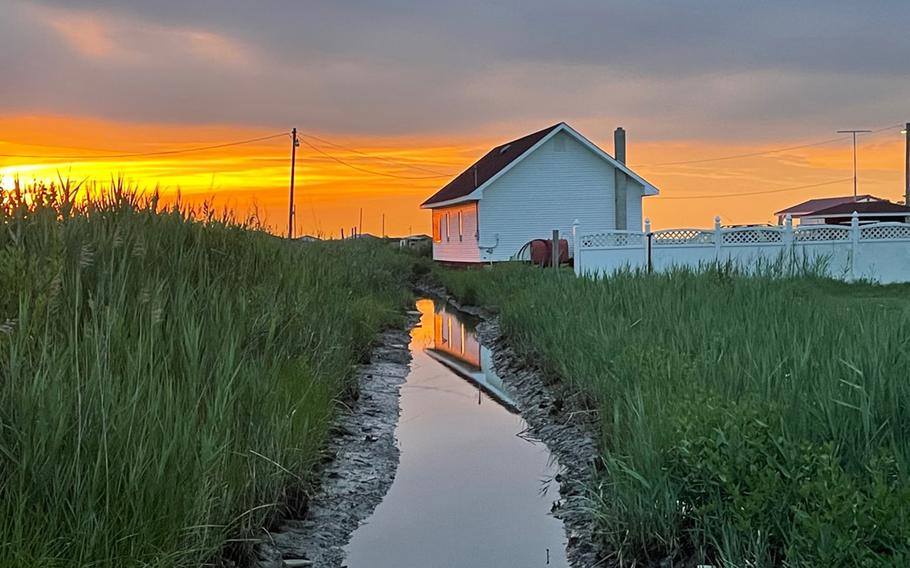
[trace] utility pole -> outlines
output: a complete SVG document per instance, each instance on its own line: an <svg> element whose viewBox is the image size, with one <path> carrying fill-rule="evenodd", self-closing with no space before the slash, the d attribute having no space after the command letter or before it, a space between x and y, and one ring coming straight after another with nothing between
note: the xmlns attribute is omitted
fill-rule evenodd
<svg viewBox="0 0 910 568"><path fill-rule="evenodd" d="M854 199L857 199L857 163L856 140L857 133L870 133L870 130L863 130L856 129L852 130L840 130L836 133L852 133L853 155L853 173Z"/></svg>
<svg viewBox="0 0 910 568"><path fill-rule="evenodd" d="M910 122L905 124L905 128L902 132L905 136L905 206L910 207Z"/></svg>
<svg viewBox="0 0 910 568"><path fill-rule="evenodd" d="M358 235L362 234L362 217L363 211L362 206L359 211L359 219L357 227L357 233Z"/></svg>
<svg viewBox="0 0 910 568"><path fill-rule="evenodd" d="M295 126L292 130L292 145L291 162L290 179L288 231L288 240L293 239L294 235L294 219L295 215L294 196L295 174L296 150L299 145L299 141L297 135L297 130Z"/></svg>

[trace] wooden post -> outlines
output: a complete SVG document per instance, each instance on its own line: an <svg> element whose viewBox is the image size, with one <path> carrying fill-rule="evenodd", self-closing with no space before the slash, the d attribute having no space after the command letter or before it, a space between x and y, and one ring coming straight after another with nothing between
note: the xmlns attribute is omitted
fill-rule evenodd
<svg viewBox="0 0 910 568"><path fill-rule="evenodd" d="M860 232L858 212L854 211L851 217L851 248L849 272L851 280L855 280L856 276L855 272L856 256L859 244Z"/></svg>
<svg viewBox="0 0 910 568"><path fill-rule="evenodd" d="M645 219L645 235L647 240L646 245L646 261L647 271L649 274L653 272L652 251L652 235L651 224L650 219Z"/></svg>
<svg viewBox="0 0 910 568"><path fill-rule="evenodd" d="M723 239L721 224L721 220L720 216L716 216L714 226L715 253L716 257L715 258L716 262L720 263L721 259L721 250Z"/></svg>
<svg viewBox="0 0 910 568"><path fill-rule="evenodd" d="M579 228L580 224L579 219L575 219L572 226L573 252L573 268L576 275L581 275L581 264L580 253L581 249L579 239Z"/></svg>
<svg viewBox="0 0 910 568"><path fill-rule="evenodd" d="M552 235L551 258L551 263L554 268L557 269L559 268L559 229L554 229Z"/></svg>
<svg viewBox="0 0 910 568"><path fill-rule="evenodd" d="M288 239L291 240L294 236L294 228L295 206L294 201L295 179L296 150L299 145L299 140L297 136L297 130L295 126L292 130L292 149L290 173L289 196L288 223Z"/></svg>
<svg viewBox="0 0 910 568"><path fill-rule="evenodd" d="M904 130L905 138L905 206L910 207L910 122L907 122Z"/></svg>
<svg viewBox="0 0 910 568"><path fill-rule="evenodd" d="M787 264L786 268L790 270L793 266L796 255L792 216L788 213L785 217L783 229L782 239L784 260Z"/></svg>

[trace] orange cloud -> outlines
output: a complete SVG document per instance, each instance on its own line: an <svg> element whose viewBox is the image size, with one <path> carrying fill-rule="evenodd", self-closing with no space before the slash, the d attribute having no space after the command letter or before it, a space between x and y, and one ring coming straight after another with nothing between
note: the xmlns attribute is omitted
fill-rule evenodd
<svg viewBox="0 0 910 568"><path fill-rule="evenodd" d="M34 18L49 27L65 42L79 53L89 58L133 64L150 63L188 57L203 63L242 67L250 66L259 60L259 56L254 48L236 39L204 29L183 27L164 26L153 22L88 11L37 6L30 8Z"/></svg>
<svg viewBox="0 0 910 568"><path fill-rule="evenodd" d="M255 56L252 49L229 37L211 32L199 30L179 30L172 32L178 41L183 40L194 54L201 59L228 65L247 66L255 63Z"/></svg>
<svg viewBox="0 0 910 568"><path fill-rule="evenodd" d="M42 8L41 12L45 23L50 27L75 50L84 55L93 58L111 58L115 53L115 43L111 38L108 26L93 14Z"/></svg>

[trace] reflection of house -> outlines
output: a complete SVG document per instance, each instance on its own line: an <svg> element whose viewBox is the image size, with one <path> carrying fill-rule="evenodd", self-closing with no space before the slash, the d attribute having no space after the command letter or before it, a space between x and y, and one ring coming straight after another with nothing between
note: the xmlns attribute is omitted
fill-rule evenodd
<svg viewBox="0 0 910 568"><path fill-rule="evenodd" d="M434 314L434 349L456 358L474 367L480 368L480 345L477 340L473 329L468 330L463 322L454 314L444 309Z"/></svg>
<svg viewBox="0 0 910 568"><path fill-rule="evenodd" d="M473 326L462 321L458 314L448 311L443 307L434 313L434 335L433 346L427 351L432 357L452 370L457 374L478 386L494 399L513 412L517 407L505 390L503 383L494 371L490 351L481 346L476 336Z"/></svg>
<svg viewBox="0 0 910 568"><path fill-rule="evenodd" d="M907 222L910 217L910 208L893 202L870 195L860 195L855 197L851 196L843 197L813 199L774 213L778 218L779 224L783 224L785 218L788 214L792 219L802 225L833 224L850 224L852 213L857 212L860 223L885 222Z"/></svg>

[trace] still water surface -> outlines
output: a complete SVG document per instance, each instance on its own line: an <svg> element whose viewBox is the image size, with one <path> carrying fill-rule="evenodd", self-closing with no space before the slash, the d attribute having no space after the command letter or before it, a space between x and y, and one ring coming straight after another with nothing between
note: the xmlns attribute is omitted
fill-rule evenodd
<svg viewBox="0 0 910 568"><path fill-rule="evenodd" d="M410 348L413 358L409 376L401 392L401 417L396 432L402 456L394 483L374 514L353 533L345 565L351 568L494 568L567 567L563 524L548 513L553 502L559 498L557 484L552 480L558 469L544 444L522 437L527 425L513 410L514 406L492 369L489 351L478 344L473 322L429 299L416 303L422 319L412 333Z"/></svg>

